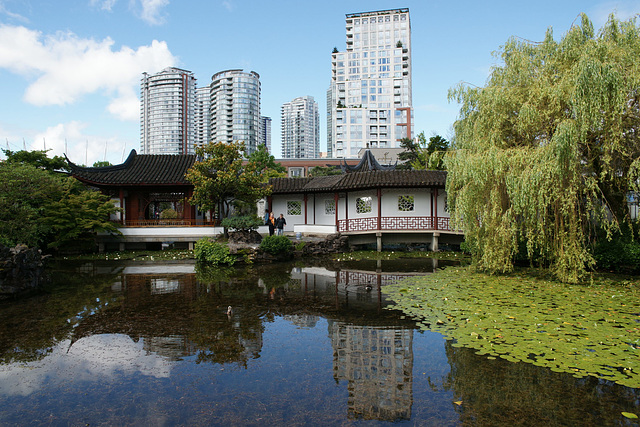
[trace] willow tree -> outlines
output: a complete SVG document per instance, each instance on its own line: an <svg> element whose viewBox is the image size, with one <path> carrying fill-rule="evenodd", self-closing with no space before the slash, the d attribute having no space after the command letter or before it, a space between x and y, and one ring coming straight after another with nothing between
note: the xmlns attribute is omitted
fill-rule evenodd
<svg viewBox="0 0 640 427"><path fill-rule="evenodd" d="M551 28L547 32L544 41L536 44L513 37L496 53L502 65L494 67L484 87L472 87L462 84L450 90L449 97L461 105L459 117L454 126L453 152L446 160L448 172L447 191L453 222L463 229L478 266L488 271L507 272L513 268L513 261L519 250L525 250L528 258L549 266L559 279L574 283L595 264L589 248L598 230L609 238L629 216L625 197L638 181L640 146L638 139L640 120L640 32L635 19L622 22L612 16L597 35L586 15L582 15L580 25L574 25L559 42L554 41Z"/></svg>

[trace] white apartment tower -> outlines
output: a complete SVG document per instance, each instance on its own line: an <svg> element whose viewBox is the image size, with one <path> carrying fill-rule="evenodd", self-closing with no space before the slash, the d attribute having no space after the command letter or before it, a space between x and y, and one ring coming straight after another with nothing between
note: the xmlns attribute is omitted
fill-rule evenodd
<svg viewBox="0 0 640 427"><path fill-rule="evenodd" d="M346 14L346 52L338 52L336 48L332 54L332 79L328 97L328 131L332 147L327 149L336 158L355 158L360 148L398 148L400 139L413 137L412 119L411 40L411 29L408 8Z"/></svg>
<svg viewBox="0 0 640 427"><path fill-rule="evenodd" d="M195 109L195 145L198 147L202 147L210 142L210 87L208 86L196 88Z"/></svg>
<svg viewBox="0 0 640 427"><path fill-rule="evenodd" d="M267 152L271 153L271 132L272 118L265 116L260 116L259 139L259 144L266 146Z"/></svg>
<svg viewBox="0 0 640 427"><path fill-rule="evenodd" d="M213 75L210 90L210 140L216 142L244 142L246 153L250 154L256 150L258 143L260 120L260 87L259 74L253 71L247 72L237 69L218 72Z"/></svg>
<svg viewBox="0 0 640 427"><path fill-rule="evenodd" d="M141 134L141 154L194 154L195 132L194 106L196 89L196 79L191 71L170 67L164 69L158 73L151 75L145 72L141 80L141 114L140 118Z"/></svg>
<svg viewBox="0 0 640 427"><path fill-rule="evenodd" d="M289 102L283 104L281 110L282 154L283 158L319 158L319 114L318 105L312 96L298 97Z"/></svg>

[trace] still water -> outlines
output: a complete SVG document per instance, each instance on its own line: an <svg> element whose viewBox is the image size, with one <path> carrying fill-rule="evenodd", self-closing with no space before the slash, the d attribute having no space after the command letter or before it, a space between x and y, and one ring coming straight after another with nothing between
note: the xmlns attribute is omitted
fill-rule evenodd
<svg viewBox="0 0 640 427"><path fill-rule="evenodd" d="M121 263L111 262L61 263L52 267L53 282L45 294L0 304L0 425L375 425L392 423L430 426L501 425L637 425L637 421L622 417L621 412L640 412L640 391L593 378L578 379L529 364L486 359L470 349L454 347L438 333L419 331L411 320L385 307L391 303L384 295L384 286L414 274L433 274L439 262L425 259L388 262L282 264L238 269L199 270L191 263Z"/></svg>

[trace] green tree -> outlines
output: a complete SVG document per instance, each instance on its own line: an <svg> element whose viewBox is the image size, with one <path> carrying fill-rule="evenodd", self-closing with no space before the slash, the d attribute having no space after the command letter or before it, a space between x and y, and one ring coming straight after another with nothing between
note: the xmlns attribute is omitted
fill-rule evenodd
<svg viewBox="0 0 640 427"><path fill-rule="evenodd" d="M52 174L31 164L11 163L0 163L0 243L11 246L21 243L32 247L39 246L48 230L40 220L46 205L53 199L59 196L59 179Z"/></svg>
<svg viewBox="0 0 640 427"><path fill-rule="evenodd" d="M263 183L267 183L270 178L286 177L286 168L279 163L275 161L274 156L269 154L265 145L259 145L257 150L251 153L248 158L248 162L255 164L255 172L259 174Z"/></svg>
<svg viewBox="0 0 640 427"><path fill-rule="evenodd" d="M235 202L254 203L261 198L270 194L271 187L265 184L262 174L265 170L263 164L251 158L247 161L243 161L244 143L215 143L211 142L207 145L196 150L197 156L204 159L195 163L185 176L194 186L194 191L189 203L199 206L200 210L217 210L222 218L228 217L230 212L230 205Z"/></svg>
<svg viewBox="0 0 640 427"><path fill-rule="evenodd" d="M598 226L610 236L628 216L626 194L638 178L640 151L637 128L640 108L640 69L637 58L640 53L640 33L635 18L622 23L612 16L596 36L587 15L582 15L581 25L573 25L560 42L555 42L550 28L543 42L532 43L513 37L497 52L503 65L494 67L485 87L472 87L462 84L450 90L449 98L461 104L459 119L454 126L454 154L445 159L448 171L447 186L448 200L454 223L462 227L479 267L489 271L502 272L510 271L519 248L524 248L528 258L549 266L559 279L574 283L595 264L589 249Z"/></svg>
<svg viewBox="0 0 640 427"><path fill-rule="evenodd" d="M28 151L24 150L16 151L6 150L2 149L3 152L7 158L6 161L7 164L29 164L38 168L50 171L68 171L69 169L68 164L65 158L59 156L55 156L52 158L47 157L48 150L45 151L41 150Z"/></svg>
<svg viewBox="0 0 640 427"><path fill-rule="evenodd" d="M96 231L109 231L117 233L115 226L109 222L109 215L117 210L107 197L97 192L88 190L73 178L45 170L28 163L6 163L0 164L0 243L11 245L22 243L33 247L56 248L81 241L92 241Z"/></svg>
<svg viewBox="0 0 640 427"><path fill-rule="evenodd" d="M97 191L88 189L73 177L65 177L61 179L59 188L60 196L51 200L44 206L43 215L40 221L48 232L47 239L47 247L57 249L72 246L83 248L92 249L94 245L96 232L107 232L115 234L120 233L115 224L109 220L110 215L118 211L108 197Z"/></svg>
<svg viewBox="0 0 640 427"><path fill-rule="evenodd" d="M340 175L342 172L339 167L329 166L315 166L309 170L309 176L312 177L326 176L335 175Z"/></svg>
<svg viewBox="0 0 640 427"><path fill-rule="evenodd" d="M112 164L108 161L97 161L95 162L94 162L92 167L103 167L112 166Z"/></svg>
<svg viewBox="0 0 640 427"><path fill-rule="evenodd" d="M399 145L405 150L398 155L398 159L405 162L397 168L401 169L416 169L445 170L444 157L449 147L449 142L444 138L439 135L434 135L430 137L428 141L423 131L418 134L415 142L410 138L402 138Z"/></svg>

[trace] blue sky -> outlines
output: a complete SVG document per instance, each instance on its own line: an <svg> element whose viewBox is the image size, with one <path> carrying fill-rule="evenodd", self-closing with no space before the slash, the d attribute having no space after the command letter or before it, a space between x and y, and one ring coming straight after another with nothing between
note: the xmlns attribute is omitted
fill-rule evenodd
<svg viewBox="0 0 640 427"><path fill-rule="evenodd" d="M492 55L512 35L539 42L549 27L553 28L555 38L560 39L584 11L599 29L612 11L625 20L640 12L640 1L540 0L533 2L502 1L376 0L309 1L305 0L209 0L205 1L171 0L0 0L0 147L13 149L51 149L50 155L66 152L73 162L91 164L100 159L119 164L132 148L139 151L139 83L142 72L156 72L169 65L194 71L200 86L209 84L212 75L221 70L237 68L260 73L262 86L261 113L273 119L272 140L274 156L280 157L280 106L298 96L311 95L318 101L321 114L321 151L326 151L326 93L330 80L330 53L334 47L345 51L345 14L403 7L411 9L413 92L415 131L450 137L452 124L457 116L458 106L447 101L447 90L462 81L482 86L492 66L498 64Z"/></svg>

